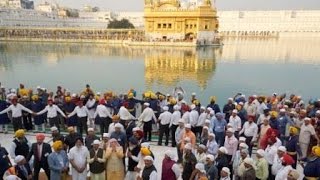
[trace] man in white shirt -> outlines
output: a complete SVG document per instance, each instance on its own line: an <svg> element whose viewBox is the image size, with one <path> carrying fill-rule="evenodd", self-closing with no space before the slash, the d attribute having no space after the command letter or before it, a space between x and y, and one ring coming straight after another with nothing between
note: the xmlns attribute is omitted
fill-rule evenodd
<svg viewBox="0 0 320 180"><path fill-rule="evenodd" d="M195 129L196 133L195 134L197 138L197 136L201 139L202 130L204 125L205 121L207 118L206 108L203 106L201 106L200 110L200 114L198 120L196 124L196 128Z"/></svg>
<svg viewBox="0 0 320 180"><path fill-rule="evenodd" d="M88 101L87 101L85 106L87 107L88 111L89 127L94 128L94 115L96 107L96 101L93 94L90 94L89 97Z"/></svg>
<svg viewBox="0 0 320 180"><path fill-rule="evenodd" d="M174 113L173 111L172 116L170 124L171 135L172 141L172 147L176 147L176 143L175 134L177 128L179 124L179 120L181 119L181 115L180 108L178 105L174 105L173 110L174 108Z"/></svg>
<svg viewBox="0 0 320 180"><path fill-rule="evenodd" d="M229 119L229 123L231 124L233 129L234 129L235 133L234 134L237 139L239 136L239 132L241 129L241 120L239 116L238 115L237 116L238 112L235 108L232 112L232 113Z"/></svg>
<svg viewBox="0 0 320 180"><path fill-rule="evenodd" d="M87 129L88 129L87 124L87 119L89 112L86 106L83 105L83 100L81 100L78 102L78 106L76 106L74 110L68 115L68 118L71 117L76 114L77 115L78 123L78 129L81 136L82 138L83 132L84 129L86 132L86 134L88 134Z"/></svg>
<svg viewBox="0 0 320 180"><path fill-rule="evenodd" d="M105 103L106 103L104 99L102 99L99 101L99 105L98 105L94 114L94 119L98 119L98 120L100 124L100 131L103 136L103 133L108 132L108 128L112 118L111 114L105 105Z"/></svg>
<svg viewBox="0 0 320 180"><path fill-rule="evenodd" d="M144 136L145 140L151 141L152 129L152 121L153 119L155 123L157 120L157 119L152 109L149 106L151 105L148 103L144 103L144 106L145 108L138 119L139 121L143 123L143 128ZM148 140L147 138L148 136Z"/></svg>
<svg viewBox="0 0 320 180"><path fill-rule="evenodd" d="M151 156L148 156L144 157L145 168L144 166L144 168L141 177L140 174L137 178L137 180L143 180L147 179L152 180L157 180L158 178L157 171L153 163L154 163L154 161L152 157Z"/></svg>
<svg viewBox="0 0 320 180"><path fill-rule="evenodd" d="M271 170L272 174L272 175L276 176L279 171L282 167L282 162L281 158L282 159L284 154L286 154L286 150L287 151L285 147L284 146L280 146L279 148L278 146L277 153L274 157L274 158Z"/></svg>
<svg viewBox="0 0 320 180"><path fill-rule="evenodd" d="M57 105L53 104L53 100L52 99L48 99L48 104L44 109L37 113L36 114L36 115L40 115L46 113L47 111L47 118L49 121L49 123L50 127L54 127L53 126L57 127L60 132L60 125L58 116L58 112L64 117L66 118L65 114L63 112Z"/></svg>
<svg viewBox="0 0 320 180"><path fill-rule="evenodd" d="M249 115L248 121L244 123L243 127L239 134L244 134L244 136L246 139L246 143L249 147L249 153L251 157L252 151L252 150L254 143L256 140L258 133L258 127L254 122L254 117L250 116Z"/></svg>
<svg viewBox="0 0 320 180"><path fill-rule="evenodd" d="M135 119L135 118L128 110L125 106L121 106L118 113L118 116L120 116L120 123L121 121L123 125L125 121L129 121Z"/></svg>
<svg viewBox="0 0 320 180"><path fill-rule="evenodd" d="M244 104L244 108L247 112L247 115L250 116L255 116L256 118L257 109L256 105L253 103L254 99L253 95L252 97L251 95L248 100L249 101Z"/></svg>
<svg viewBox="0 0 320 180"><path fill-rule="evenodd" d="M18 100L17 96L13 96L12 99L12 104L7 108L0 112L0 114L2 114L6 113L10 111L12 112L12 122L14 131L16 131L20 129L23 129L22 122L22 111L25 111L31 114L35 114L31 110L25 107L19 103L18 104Z"/></svg>
<svg viewBox="0 0 320 180"><path fill-rule="evenodd" d="M166 137L165 144L167 146L168 146L169 140L169 126L172 118L172 114L167 110L169 110L168 106L164 106L163 109L164 112L160 114L159 119L158 117L158 122L160 126L159 134L158 145L161 146L162 144L162 140L164 132Z"/></svg>
<svg viewBox="0 0 320 180"><path fill-rule="evenodd" d="M228 160L228 162L230 165L231 161L235 155L238 147L238 141L234 135L234 130L232 128L228 128L226 132L225 143L224 141L224 146L227 150L227 153L226 153Z"/></svg>
<svg viewBox="0 0 320 180"><path fill-rule="evenodd" d="M315 129L312 125L311 123L311 119L307 117L305 118L304 119L304 124L301 125L299 139L299 144L302 154L303 157L300 158L305 158L307 155L307 153L310 142L311 137L314 137L317 141L319 145L320 142L318 136L316 134Z"/></svg>
<svg viewBox="0 0 320 180"><path fill-rule="evenodd" d="M210 133L208 137L207 146L207 153L212 155L215 156L217 155L218 150L219 146L216 141L215 138L215 134L211 133Z"/></svg>
<svg viewBox="0 0 320 180"><path fill-rule="evenodd" d="M183 136L185 132L184 123L185 125L184 120L185 119L180 119L179 121L179 125L176 130L175 134L175 138L177 146L178 162L179 163L183 162L182 161L182 153L180 149L181 148L181 144L183 140Z"/></svg>
<svg viewBox="0 0 320 180"><path fill-rule="evenodd" d="M83 145L83 139L79 137L78 137L76 141L76 145L74 147L70 149L69 155L69 159L72 167L71 169L72 179L75 180L86 180L87 176L87 161L89 154L88 148Z"/></svg>
<svg viewBox="0 0 320 180"><path fill-rule="evenodd" d="M184 123L189 124L190 122L190 113L187 108L182 108L182 119L184 119Z"/></svg>
<svg viewBox="0 0 320 180"><path fill-rule="evenodd" d="M196 126L199 118L199 114L197 110L196 111L196 106L193 104L190 106L191 110L189 117L190 123L192 127L192 129L191 129L194 134L196 135Z"/></svg>
<svg viewBox="0 0 320 180"><path fill-rule="evenodd" d="M269 138L268 139L268 145L266 149L265 150L265 158L267 161L269 165L269 178L270 176L273 180L275 178L274 174L273 176L271 171L272 169L272 165L275 157L277 153L277 149L276 142L277 141L275 137L271 137Z"/></svg>

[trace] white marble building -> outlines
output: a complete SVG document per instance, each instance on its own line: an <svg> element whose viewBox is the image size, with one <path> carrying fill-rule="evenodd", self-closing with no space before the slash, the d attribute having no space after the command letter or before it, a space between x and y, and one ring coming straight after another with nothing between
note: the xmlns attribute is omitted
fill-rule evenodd
<svg viewBox="0 0 320 180"><path fill-rule="evenodd" d="M258 36L262 35L267 36L278 36L284 33L320 33L320 10L300 10L296 11L292 10L283 10L279 11L218 11L219 20L220 24L219 29L220 34L224 35L239 36Z"/></svg>

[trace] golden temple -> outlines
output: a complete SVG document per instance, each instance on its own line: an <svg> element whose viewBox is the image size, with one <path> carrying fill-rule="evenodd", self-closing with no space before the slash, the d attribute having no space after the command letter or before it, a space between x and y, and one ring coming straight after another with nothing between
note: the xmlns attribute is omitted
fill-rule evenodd
<svg viewBox="0 0 320 180"><path fill-rule="evenodd" d="M156 41L162 40L165 41L173 41L186 40L202 42L202 44L207 44L216 40L219 24L217 17L216 9L210 0L202 0L201 2L189 3L191 2L186 3L178 0L145 0L144 14L145 24L145 29L146 37L151 40Z"/></svg>

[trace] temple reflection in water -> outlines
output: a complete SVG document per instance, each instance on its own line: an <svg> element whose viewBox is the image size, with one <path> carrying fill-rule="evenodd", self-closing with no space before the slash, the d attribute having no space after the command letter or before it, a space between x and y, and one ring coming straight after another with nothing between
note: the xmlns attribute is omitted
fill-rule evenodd
<svg viewBox="0 0 320 180"><path fill-rule="evenodd" d="M156 50L152 49L147 50L144 58L145 64L145 80L148 87L150 87L154 84L160 84L164 85L168 87L172 87L180 81L184 80L195 81L201 89L205 89L207 85L208 80L213 77L216 67L215 54L218 49L212 48L203 48L186 50L180 49L165 48Z"/></svg>

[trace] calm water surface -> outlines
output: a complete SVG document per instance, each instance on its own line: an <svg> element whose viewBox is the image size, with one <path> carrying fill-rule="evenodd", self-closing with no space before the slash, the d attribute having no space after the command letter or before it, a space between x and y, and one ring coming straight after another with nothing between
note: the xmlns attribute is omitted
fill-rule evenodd
<svg viewBox="0 0 320 180"><path fill-rule="evenodd" d="M320 71L320 38L289 38L267 39L225 39L223 48L175 48L159 47L155 48L143 47L133 47L111 46L100 44L34 43L12 42L0 42L0 80L5 87L17 87L21 81L28 87L42 86L54 91L57 85L66 87L73 92L81 91L87 82L96 91L103 92L107 90L112 90L118 92L125 92L130 88L134 88L140 93L147 90L161 91L165 93L172 92L173 87L182 86L190 94L196 91L201 101L206 104L209 96L216 95L220 104L224 103L226 98L240 92L247 94L264 94L268 95L274 92L283 93L296 93L302 95L306 99L319 97L320 87L319 83Z"/></svg>

